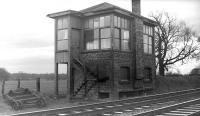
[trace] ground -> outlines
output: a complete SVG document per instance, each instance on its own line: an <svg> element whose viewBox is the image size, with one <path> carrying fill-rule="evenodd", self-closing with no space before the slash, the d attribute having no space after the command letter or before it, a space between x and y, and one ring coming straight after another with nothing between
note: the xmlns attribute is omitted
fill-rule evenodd
<svg viewBox="0 0 200 116"><path fill-rule="evenodd" d="M60 99L56 99L48 97L46 100L47 102L47 106L42 108L25 108L21 110L17 111L14 110L10 107L12 106L10 106L5 103L3 98L1 96L0 98L0 116L14 114L26 112L29 112L39 110L44 110L56 108L67 107L75 106L79 105L92 103L101 102L100 100L77 100L76 102L74 101L70 101L70 102L66 99L64 98Z"/></svg>

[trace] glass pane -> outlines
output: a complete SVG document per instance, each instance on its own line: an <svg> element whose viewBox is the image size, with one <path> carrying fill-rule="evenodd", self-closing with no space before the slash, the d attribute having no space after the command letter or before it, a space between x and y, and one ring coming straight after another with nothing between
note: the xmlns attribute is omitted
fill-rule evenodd
<svg viewBox="0 0 200 116"><path fill-rule="evenodd" d="M153 26L151 29L151 34L153 37Z"/></svg>
<svg viewBox="0 0 200 116"><path fill-rule="evenodd" d="M62 18L59 18L57 21L57 29L62 29Z"/></svg>
<svg viewBox="0 0 200 116"><path fill-rule="evenodd" d="M111 29L109 28L103 28L105 29L101 29L101 38L107 38L111 37Z"/></svg>
<svg viewBox="0 0 200 116"><path fill-rule="evenodd" d="M144 53L148 53L148 45L146 44L144 44Z"/></svg>
<svg viewBox="0 0 200 116"><path fill-rule="evenodd" d="M99 22L99 18L100 17L94 19L94 28L98 28L99 26L100 20Z"/></svg>
<svg viewBox="0 0 200 116"><path fill-rule="evenodd" d="M124 18L121 18L121 27L124 28L125 28L124 22Z"/></svg>
<svg viewBox="0 0 200 116"><path fill-rule="evenodd" d="M111 39L110 38L108 39L101 39L101 49L106 49L111 48Z"/></svg>
<svg viewBox="0 0 200 116"><path fill-rule="evenodd" d="M114 16L114 26L118 27L117 26L118 24L117 21L117 16Z"/></svg>
<svg viewBox="0 0 200 116"><path fill-rule="evenodd" d="M85 28L89 28L89 20L85 20L84 27Z"/></svg>
<svg viewBox="0 0 200 116"><path fill-rule="evenodd" d="M147 26L143 25L143 33L145 33L145 27Z"/></svg>
<svg viewBox="0 0 200 116"><path fill-rule="evenodd" d="M120 29L121 25L121 21L119 16L118 18L118 26Z"/></svg>
<svg viewBox="0 0 200 116"><path fill-rule="evenodd" d="M94 38L99 38L99 29L95 29L94 32Z"/></svg>
<svg viewBox="0 0 200 116"><path fill-rule="evenodd" d="M147 35L143 35L143 42L144 44L148 44L148 36Z"/></svg>
<svg viewBox="0 0 200 116"><path fill-rule="evenodd" d="M149 42L148 42L151 46L152 44L152 37L149 37Z"/></svg>
<svg viewBox="0 0 200 116"><path fill-rule="evenodd" d="M120 38L119 34L120 36L119 32L119 29L116 29L115 27L114 32L114 38Z"/></svg>
<svg viewBox="0 0 200 116"><path fill-rule="evenodd" d="M68 28L69 26L69 22L67 17L63 18L63 25L62 23L63 27L64 28Z"/></svg>
<svg viewBox="0 0 200 116"><path fill-rule="evenodd" d="M67 50L68 48L68 40L59 40L61 41L57 41L57 50Z"/></svg>
<svg viewBox="0 0 200 116"><path fill-rule="evenodd" d="M148 34L151 35L151 27L149 27L149 31Z"/></svg>
<svg viewBox="0 0 200 116"><path fill-rule="evenodd" d="M120 47L119 43L120 45L119 40L119 39L113 39L113 45L114 43L113 49L119 49L119 45Z"/></svg>
<svg viewBox="0 0 200 116"><path fill-rule="evenodd" d="M57 40L69 39L68 38L68 30L66 29L64 30L58 30L57 36Z"/></svg>
<svg viewBox="0 0 200 116"><path fill-rule="evenodd" d="M62 31L63 30L58 30L57 33L57 40L62 40L63 37L61 36L63 36Z"/></svg>
<svg viewBox="0 0 200 116"><path fill-rule="evenodd" d="M124 50L129 50L129 41L127 40L121 40L121 49Z"/></svg>
<svg viewBox="0 0 200 116"><path fill-rule="evenodd" d="M94 34L93 30L86 30L85 33L85 40L86 44L88 42L90 42L94 40L94 35L92 34Z"/></svg>
<svg viewBox="0 0 200 116"><path fill-rule="evenodd" d="M96 39L94 41L94 49L99 49L99 41L100 40Z"/></svg>
<svg viewBox="0 0 200 116"><path fill-rule="evenodd" d="M90 19L89 22L89 28L92 29L93 27L93 19Z"/></svg>
<svg viewBox="0 0 200 116"><path fill-rule="evenodd" d="M149 27L147 25L146 28L144 29L146 29L145 33L148 34L149 30L148 32Z"/></svg>
<svg viewBox="0 0 200 116"><path fill-rule="evenodd" d="M125 30L124 33L124 39L127 39L128 41L129 37L129 31Z"/></svg>
<svg viewBox="0 0 200 116"><path fill-rule="evenodd" d="M124 24L125 22L125 28L128 29L128 20L126 18Z"/></svg>
<svg viewBox="0 0 200 116"><path fill-rule="evenodd" d="M86 49L89 50L93 49L93 42L87 42L86 45Z"/></svg>
<svg viewBox="0 0 200 116"><path fill-rule="evenodd" d="M68 39L68 30L66 29L64 30L63 31L63 39Z"/></svg>
<svg viewBox="0 0 200 116"><path fill-rule="evenodd" d="M149 45L149 54L152 54L152 47L153 46Z"/></svg>
<svg viewBox="0 0 200 116"><path fill-rule="evenodd" d="M110 16L105 16L105 26L110 26L111 23Z"/></svg>
<svg viewBox="0 0 200 116"><path fill-rule="evenodd" d="M127 39L128 41L129 37L129 31L125 30L122 30L121 33L121 39Z"/></svg>
<svg viewBox="0 0 200 116"><path fill-rule="evenodd" d="M104 17L100 17L100 27L104 27Z"/></svg>

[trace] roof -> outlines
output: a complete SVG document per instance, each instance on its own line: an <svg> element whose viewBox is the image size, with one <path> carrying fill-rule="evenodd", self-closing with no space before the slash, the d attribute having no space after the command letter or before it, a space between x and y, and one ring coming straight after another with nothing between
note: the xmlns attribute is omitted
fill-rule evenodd
<svg viewBox="0 0 200 116"><path fill-rule="evenodd" d="M106 2L105 2L85 9L79 11L75 11L71 10L59 12L46 15L49 16L47 17L54 18L60 16L66 15L69 14L75 14L79 16L82 15L89 13L99 12L100 11L104 11L109 9L113 9L115 12L119 11L123 11L119 13L126 15L133 16L141 18L145 21L147 21L154 24L154 26L155 24L156 26L155 21L152 20L147 18L140 15L138 15L132 12L127 10L114 5Z"/></svg>

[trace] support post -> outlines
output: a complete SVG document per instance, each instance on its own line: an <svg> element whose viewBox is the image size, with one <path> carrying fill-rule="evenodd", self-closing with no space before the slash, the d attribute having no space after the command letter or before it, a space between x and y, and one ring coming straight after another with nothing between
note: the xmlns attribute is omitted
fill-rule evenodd
<svg viewBox="0 0 200 116"><path fill-rule="evenodd" d="M55 63L55 94L57 98L59 94L58 91L58 63Z"/></svg>
<svg viewBox="0 0 200 116"><path fill-rule="evenodd" d="M18 82L17 88L20 88L21 82L20 84L20 79L19 77Z"/></svg>
<svg viewBox="0 0 200 116"><path fill-rule="evenodd" d="M40 78L37 78L36 80L36 84L37 92L40 92Z"/></svg>

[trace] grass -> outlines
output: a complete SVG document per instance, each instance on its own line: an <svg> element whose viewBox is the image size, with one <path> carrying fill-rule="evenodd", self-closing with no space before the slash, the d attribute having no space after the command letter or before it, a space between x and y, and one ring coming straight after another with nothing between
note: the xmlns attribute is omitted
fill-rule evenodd
<svg viewBox="0 0 200 116"><path fill-rule="evenodd" d="M47 95L53 95L54 93L55 86L55 82L56 81L52 80L41 79L40 82L40 89L41 93L43 93ZM21 87L24 88L29 88L31 90L36 90L36 80L21 80ZM7 82L6 80L5 87L5 92L6 94L9 90L13 90L17 88L17 84L18 84L17 80L8 80ZM66 94L67 88L67 80L59 80L59 93L62 94ZM0 85L0 89L1 91L1 87ZM1 97L1 93L0 95Z"/></svg>

